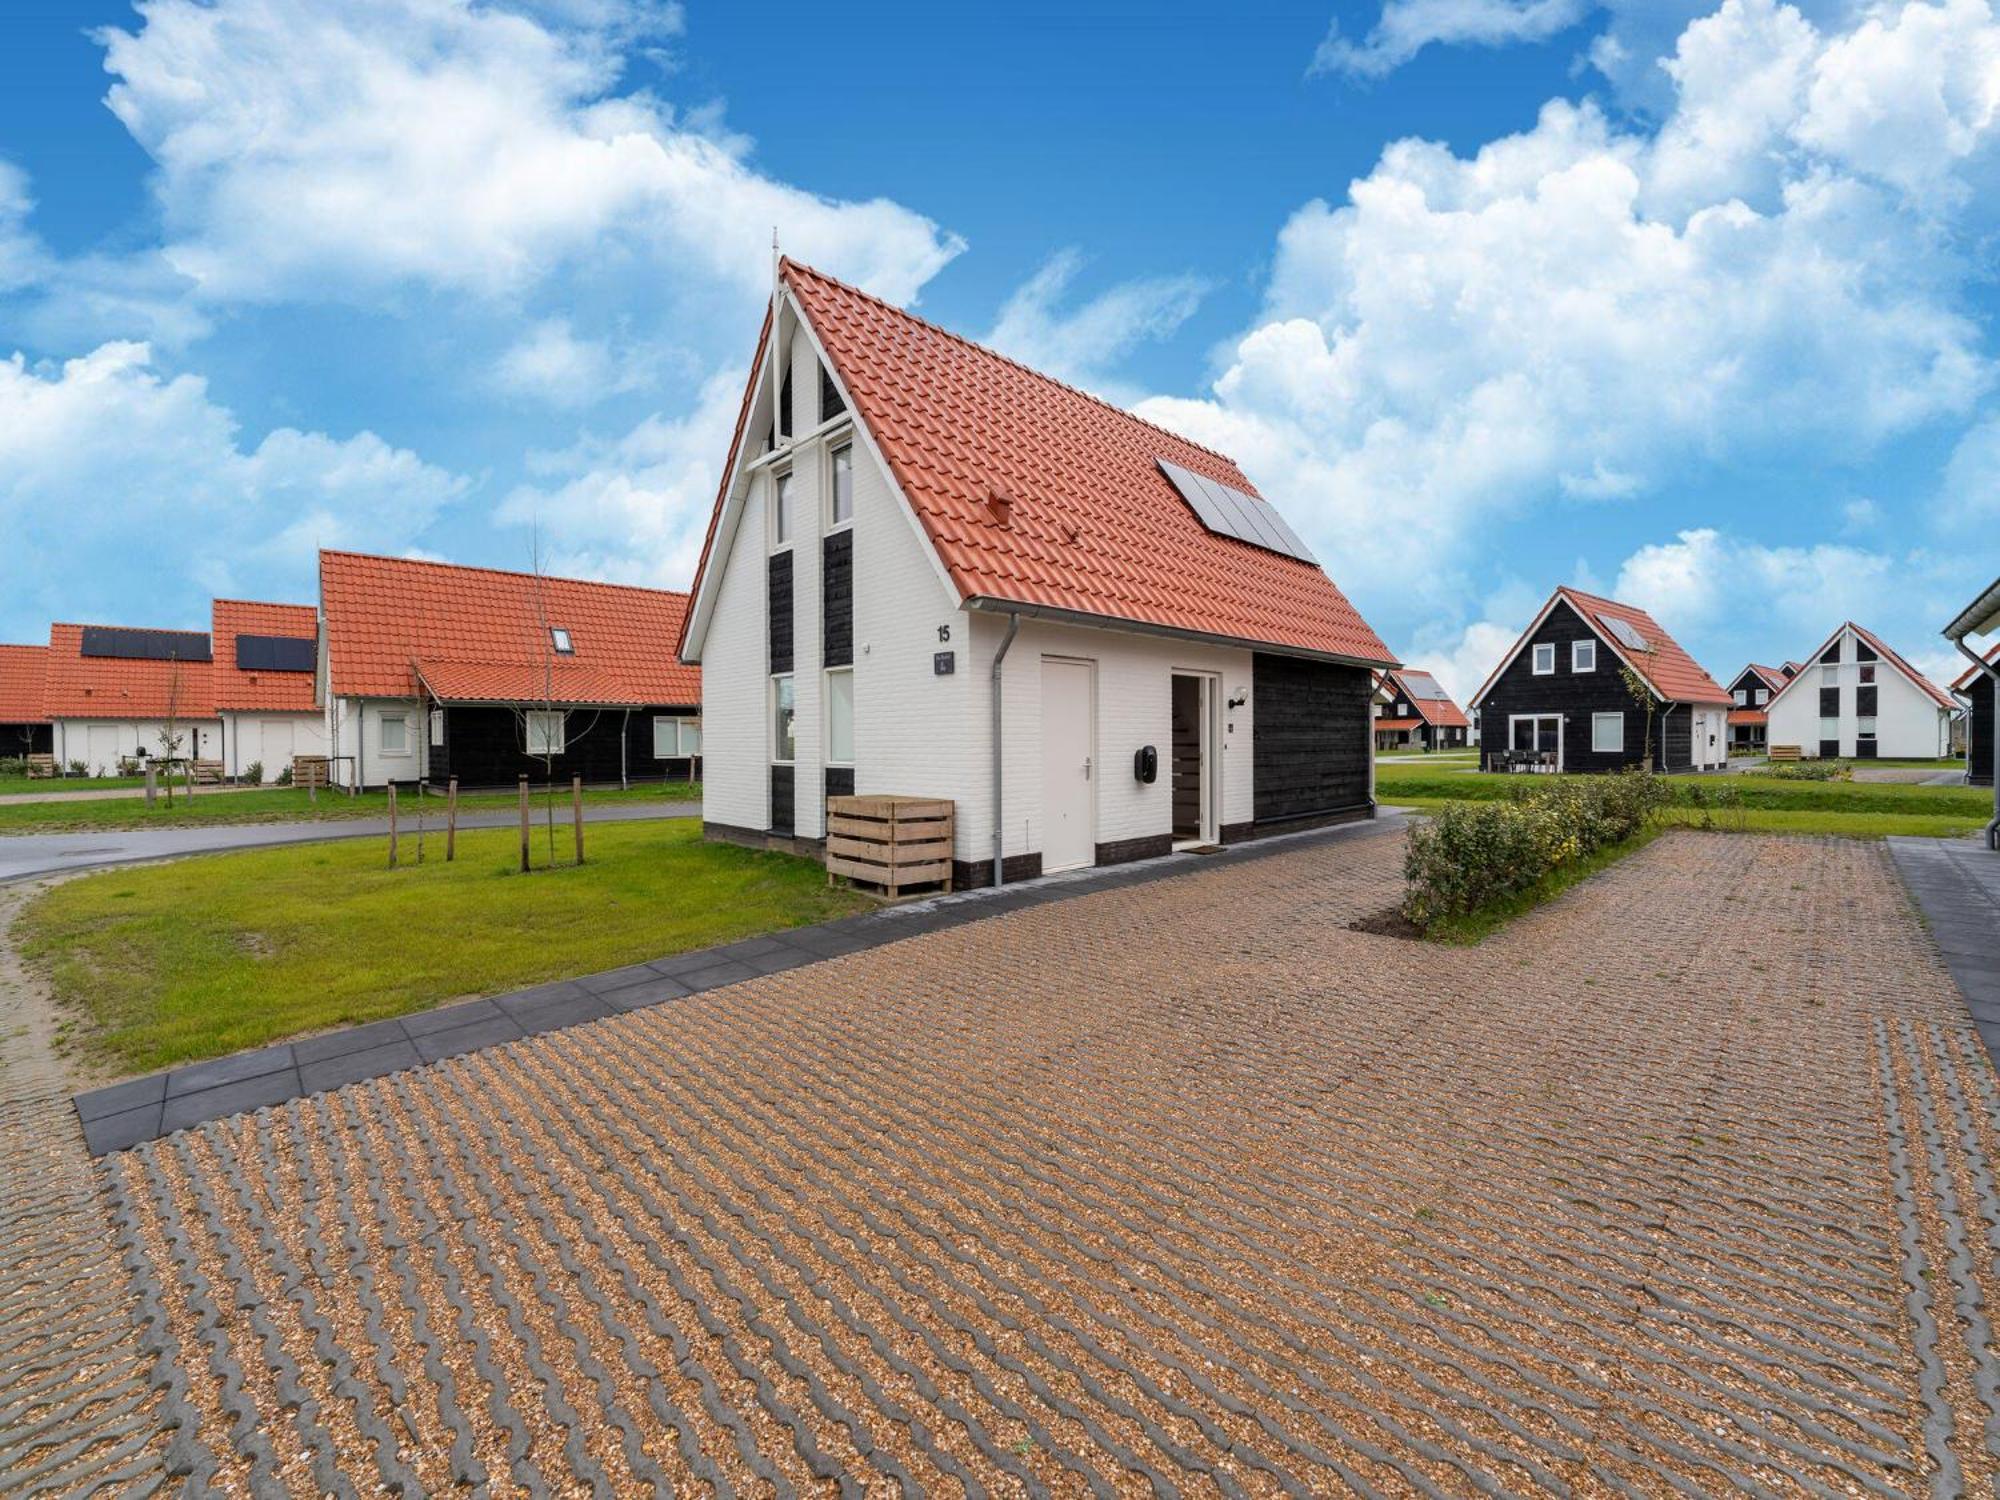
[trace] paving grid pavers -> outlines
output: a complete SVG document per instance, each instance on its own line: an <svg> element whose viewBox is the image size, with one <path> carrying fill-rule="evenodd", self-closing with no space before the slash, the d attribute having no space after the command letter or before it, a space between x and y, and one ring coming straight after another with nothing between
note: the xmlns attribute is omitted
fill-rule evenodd
<svg viewBox="0 0 2000 1500"><path fill-rule="evenodd" d="M1974 839L1950 840L1899 837L1886 840L1899 872L1930 927L1936 945L1960 990L1990 1057L2000 1062L2000 855Z"/></svg>
<svg viewBox="0 0 2000 1500"><path fill-rule="evenodd" d="M179 1382L192 1415L169 1462L227 1492L402 1481L417 1490L781 1492L899 1486L907 1493L1957 1492L1994 1485L2000 1415L1988 1320L2000 1287L2000 1089L1942 964L1880 846L1675 833L1473 950L1426 949L1346 929L1394 884L1393 833L1049 905L741 983L218 1122L106 1160L165 1383Z"/></svg>
<svg viewBox="0 0 2000 1500"><path fill-rule="evenodd" d="M1195 856L1181 855L1024 883L997 891L962 892L696 950L605 972L347 1027L301 1040L224 1056L77 1095L75 1103L92 1154L127 1148L154 1135L448 1056L654 1004L1035 905L1186 874ZM1234 847L1223 862L1264 858L1305 843L1357 836L1401 824L1401 810L1387 807L1377 823L1351 823ZM146 1114L132 1100L134 1090L163 1087L169 1106Z"/></svg>

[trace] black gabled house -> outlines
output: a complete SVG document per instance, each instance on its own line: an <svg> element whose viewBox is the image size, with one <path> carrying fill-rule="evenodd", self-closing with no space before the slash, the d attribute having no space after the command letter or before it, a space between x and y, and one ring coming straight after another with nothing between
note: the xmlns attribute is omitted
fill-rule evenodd
<svg viewBox="0 0 2000 1500"><path fill-rule="evenodd" d="M1993 786L1995 781L1995 680L1984 668L1972 666L1952 684L1952 692L1967 708L1966 748L1968 785ZM2000 664L2000 645L1996 645L1985 655L1988 664Z"/></svg>
<svg viewBox="0 0 2000 1500"><path fill-rule="evenodd" d="M1759 753L1766 749L1768 716L1767 705L1797 671L1794 665L1790 669L1769 667L1753 663L1745 666L1729 687L1731 706L1728 713L1729 745L1732 750Z"/></svg>
<svg viewBox="0 0 2000 1500"><path fill-rule="evenodd" d="M1415 747L1428 751L1457 748L1468 744L1469 723L1466 717L1431 673L1409 668L1387 670L1378 677L1376 692L1375 744L1378 751Z"/></svg>
<svg viewBox="0 0 2000 1500"><path fill-rule="evenodd" d="M1719 769L1726 766L1728 695L1644 610L1567 587L1558 588L1473 698L1481 726L1482 768L1490 771L1609 772L1645 764L1665 773Z"/></svg>

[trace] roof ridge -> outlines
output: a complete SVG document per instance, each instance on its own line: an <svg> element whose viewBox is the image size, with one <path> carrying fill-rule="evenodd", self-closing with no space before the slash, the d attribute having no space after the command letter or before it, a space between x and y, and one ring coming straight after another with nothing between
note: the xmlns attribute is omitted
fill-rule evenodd
<svg viewBox="0 0 2000 1500"><path fill-rule="evenodd" d="M1225 464L1247 479L1240 465L1229 455L1137 414L1087 390L1057 378L995 348L954 331L807 264L781 256L781 264L860 297L945 338L1004 363L1040 381L1080 397L1141 426L1180 442ZM1268 505L1272 503L1253 490L1250 496Z"/></svg>
<svg viewBox="0 0 2000 1500"><path fill-rule="evenodd" d="M212 634L212 630L205 628L158 626L136 626L77 621L51 621L51 628L104 629L163 634L204 635Z"/></svg>
<svg viewBox="0 0 2000 1500"><path fill-rule="evenodd" d="M529 571L450 562L427 558L411 558L322 547L320 557L340 557L449 571L481 573L498 577L540 580L546 582L572 583L590 587L613 588L686 599L689 591L654 586L576 577L568 574L546 574ZM231 601L249 603L264 601Z"/></svg>
<svg viewBox="0 0 2000 1500"><path fill-rule="evenodd" d="M253 599L217 596L212 600L212 604L234 604L265 608L302 609L317 609L315 604L303 602Z"/></svg>

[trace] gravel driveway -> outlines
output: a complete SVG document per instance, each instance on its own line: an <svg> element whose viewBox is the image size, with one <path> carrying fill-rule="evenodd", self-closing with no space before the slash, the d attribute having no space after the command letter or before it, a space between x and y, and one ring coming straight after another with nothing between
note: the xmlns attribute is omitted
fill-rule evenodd
<svg viewBox="0 0 2000 1500"><path fill-rule="evenodd" d="M2000 1294L1995 1082L1960 1002L1879 845L1675 833L1475 950L1434 949L1347 930L1394 890L1400 838L1365 837L1004 916L217 1123L106 1160L106 1182L134 1265L171 1470L230 1492L646 1491L1159 1494L1852 1491L1956 1493L1992 1484L2000 1409L1986 1310Z"/></svg>

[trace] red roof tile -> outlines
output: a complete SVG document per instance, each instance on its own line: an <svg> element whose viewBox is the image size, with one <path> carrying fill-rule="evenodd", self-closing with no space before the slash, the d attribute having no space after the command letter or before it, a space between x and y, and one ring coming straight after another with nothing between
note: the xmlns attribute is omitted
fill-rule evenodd
<svg viewBox="0 0 2000 1500"><path fill-rule="evenodd" d="M0 644L0 724L37 724L49 722L45 704L45 679L48 647L44 645L28 645Z"/></svg>
<svg viewBox="0 0 2000 1500"><path fill-rule="evenodd" d="M211 629L215 705L220 710L255 710L304 713L314 711L314 673L241 669L236 662L236 638L241 635L295 638L316 641L318 632L317 609L313 606L218 599L213 601Z"/></svg>
<svg viewBox="0 0 2000 1500"><path fill-rule="evenodd" d="M785 260L780 272L825 350L859 420L871 434L963 599L988 599L1388 665L1394 657L1318 566L1209 532L1157 465L1163 458L1253 496L1255 489L1232 461L806 267ZM988 502L996 489L1009 501L1004 520Z"/></svg>
<svg viewBox="0 0 2000 1500"><path fill-rule="evenodd" d="M1874 650L1880 659L1892 665L1940 707L1955 710L1958 706L1946 691L1931 682L1877 636L1852 621L1844 621L1820 643L1810 658L1815 662L1844 630L1851 630ZM1798 674L1785 683L1786 688L1804 680L1807 675L1802 667Z"/></svg>
<svg viewBox="0 0 2000 1500"><path fill-rule="evenodd" d="M107 657L86 657L81 654L82 624L56 623L51 626L45 690L46 709L50 719L162 719L171 712L180 721L214 718L212 665L206 661L185 662Z"/></svg>
<svg viewBox="0 0 2000 1500"><path fill-rule="evenodd" d="M1386 673L1387 678L1393 682L1399 695L1413 705L1424 721L1436 727L1469 727L1469 720L1430 674L1413 669ZM1435 697L1426 692L1425 688L1435 689Z"/></svg>
<svg viewBox="0 0 2000 1500"><path fill-rule="evenodd" d="M1770 690L1775 691L1781 689L1789 679L1781 669L1751 663L1746 666L1745 670L1756 674Z"/></svg>
<svg viewBox="0 0 2000 1500"><path fill-rule="evenodd" d="M1964 692L1981 673L1982 669L1977 666L1968 666L1964 673L1951 684L1954 692ZM2000 644L1997 644L1986 653L1985 660L1990 663L2000 662ZM5 684L4 675L0 675L0 700L3 700ZM0 674L4 674L4 657L0 657ZM0 712L0 720L5 720L6 715ZM0 647L0 653L11 648Z"/></svg>
<svg viewBox="0 0 2000 1500"><path fill-rule="evenodd" d="M1761 725L1767 723L1768 715L1764 709L1734 708L1728 712L1727 721L1730 725Z"/></svg>
<svg viewBox="0 0 2000 1500"><path fill-rule="evenodd" d="M1733 699L1645 610L1564 586L1556 592L1578 611L1644 678L1668 702L1729 703ZM1650 644L1651 650L1637 653L1624 645L1606 622L1613 619L1622 620Z"/></svg>
<svg viewBox="0 0 2000 1500"><path fill-rule="evenodd" d="M618 706L692 705L700 702L700 669L678 663L674 654L689 596L677 592L422 561L322 551L320 571L332 693L350 697L414 697L419 669L436 694L457 700L536 701ZM549 628L568 630L574 654L566 660L551 651ZM554 693L543 671L552 662Z"/></svg>
<svg viewBox="0 0 2000 1500"><path fill-rule="evenodd" d="M1421 727L1424 720L1414 718L1381 718L1373 721L1373 727L1377 730L1401 731L1415 729Z"/></svg>

